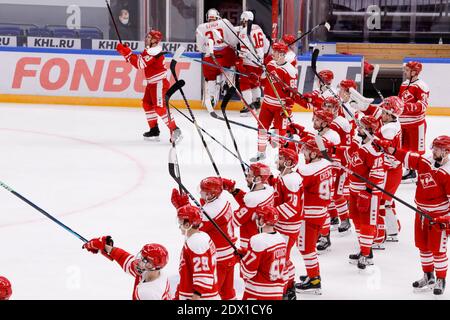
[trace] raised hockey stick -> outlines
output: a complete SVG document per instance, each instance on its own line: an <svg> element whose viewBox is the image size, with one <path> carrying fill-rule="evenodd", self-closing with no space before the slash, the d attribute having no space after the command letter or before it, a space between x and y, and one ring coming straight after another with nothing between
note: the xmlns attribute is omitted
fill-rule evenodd
<svg viewBox="0 0 450 320"><path fill-rule="evenodd" d="M373 74L372 73L371 83L373 87L383 102L384 98L381 92L376 86L376 80L380 69L380 65L378 64L377 63L374 67Z"/></svg>
<svg viewBox="0 0 450 320"><path fill-rule="evenodd" d="M317 25L310 30L303 34L292 42L287 45L289 46L297 42L314 31L318 28L322 26L323 26L328 30L326 31L330 31L331 27L329 23L325 21Z"/></svg>
<svg viewBox="0 0 450 320"><path fill-rule="evenodd" d="M186 97L184 92L182 88L186 83L182 79L182 85L179 85L178 88L182 96L188 110L193 121L194 121L194 125L199 135L203 145L207 153L212 165L215 172L217 176L221 176L220 175L218 168L205 140L196 120L195 116ZM177 61L184 51L186 49L182 46L180 46L175 53L172 59L170 66L171 71L176 81L179 82L176 73L176 67Z"/></svg>
<svg viewBox="0 0 450 320"><path fill-rule="evenodd" d="M208 136L214 141L222 147L233 156L240 161L241 161L240 157L232 151L219 141L213 136L204 129L203 128L199 126L200 130ZM190 122L193 123L194 123L192 119L183 112L176 107L175 105L171 104L169 105L179 113ZM245 163L244 161L244 165L249 166Z"/></svg>
<svg viewBox="0 0 450 320"><path fill-rule="evenodd" d="M214 64L210 63L209 62L196 59L192 59L192 61L203 64L209 66L213 68L219 69L221 69ZM249 75L241 73L232 69L227 68L223 67L224 70L228 72L229 72L245 77L249 77Z"/></svg>
<svg viewBox="0 0 450 320"><path fill-rule="evenodd" d="M114 26L116 33L118 37L119 42L122 43L122 40L117 27L112 11L109 3L108 0L105 0L108 10Z"/></svg>
<svg viewBox="0 0 450 320"><path fill-rule="evenodd" d="M203 208L199 202L195 198L192 194L183 184L180 177L179 172L179 167L178 160L175 147L171 147L169 154L168 169L170 175L179 186L182 191L189 196L189 197L194 203L202 212L205 216L214 226L233 249L235 254L242 257L235 245L230 239L217 224L209 215Z"/></svg>
<svg viewBox="0 0 450 320"><path fill-rule="evenodd" d="M4 183L0 181L0 186L2 187L20 199L28 204L35 209L48 218L53 221L61 227L75 236L82 241L86 243L88 240L67 226L54 217L44 210L14 190Z"/></svg>
<svg viewBox="0 0 450 320"><path fill-rule="evenodd" d="M242 157L240 153L233 133L231 127L230 123L226 114L226 108L229 101L234 94L236 89L234 87L230 87L227 92L222 101L221 108L223 116L225 120L226 125L231 138L239 160L242 169L245 177L247 176L245 166L249 167L242 159Z"/></svg>
<svg viewBox="0 0 450 320"><path fill-rule="evenodd" d="M328 153L321 136L317 135L316 134L315 139L317 144L324 158L336 166L350 174L369 185L385 194L401 203L410 209L414 211L430 221L434 220L431 216L412 206L410 204L384 189L362 176L348 168L344 166L340 163L336 161L332 160Z"/></svg>

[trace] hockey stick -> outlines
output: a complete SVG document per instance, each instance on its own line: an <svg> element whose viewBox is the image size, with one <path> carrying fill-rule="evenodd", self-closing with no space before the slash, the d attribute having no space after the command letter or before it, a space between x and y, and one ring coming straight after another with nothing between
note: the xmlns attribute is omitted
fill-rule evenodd
<svg viewBox="0 0 450 320"><path fill-rule="evenodd" d="M0 186L7 190L20 199L28 204L48 218L75 236L82 241L86 243L88 240L64 224L44 210L39 207L29 200L11 188L4 183L0 181Z"/></svg>
<svg viewBox="0 0 450 320"><path fill-rule="evenodd" d="M109 13L111 17L115 30L118 37L119 42L122 44L122 40L119 33L114 17L110 6L108 0L105 0L107 7L109 11Z"/></svg>
<svg viewBox="0 0 450 320"><path fill-rule="evenodd" d="M178 81L178 78L176 74L176 67L177 61L184 51L186 49L182 46L180 46L175 53L172 59L170 66L171 72L175 79L179 84L178 89L181 94L195 126L204 147L207 153L212 165L215 172L218 177L220 174L217 166L210 151L196 120L195 116L191 108L182 88L186 83L182 80Z"/></svg>
<svg viewBox="0 0 450 320"><path fill-rule="evenodd" d="M171 147L169 153L169 157L168 168L170 176L176 181L182 191L189 196L189 197L194 203L202 212L206 217L214 226L233 249L235 254L240 256L242 259L242 255L238 251L235 245L217 224L209 215L203 208L199 202L195 198L189 190L182 184L181 179L179 173L179 166L175 147Z"/></svg>
<svg viewBox="0 0 450 320"><path fill-rule="evenodd" d="M377 63L374 67L373 74L372 73L371 83L373 87L383 102L384 98L382 94L378 88L376 86L376 80L380 69L380 65L378 64Z"/></svg>
<svg viewBox="0 0 450 320"><path fill-rule="evenodd" d="M332 160L328 153L321 136L315 135L315 140L324 158L336 166L350 174L369 185L401 203L407 207L412 210L431 221L434 219L431 216L412 206L403 200L399 198L393 194L382 188L377 185L369 180L348 168L344 166L340 163L336 161Z"/></svg>
<svg viewBox="0 0 450 320"><path fill-rule="evenodd" d="M194 59L192 59L192 61L206 65L217 69L221 69L214 64L210 63L209 62L195 59ZM223 67L224 70L228 72L229 72L245 77L249 77L249 75L235 71L235 70Z"/></svg>
<svg viewBox="0 0 450 320"><path fill-rule="evenodd" d="M246 173L246 169L244 165L244 164L247 165L247 169L249 167L242 159L242 157L240 153L233 133L231 127L230 123L226 114L226 107L229 101L234 94L235 93L235 89L234 87L230 87L227 92L222 101L221 108L223 116L225 120L226 125L231 138L238 157L245 177L247 176Z"/></svg>
<svg viewBox="0 0 450 320"><path fill-rule="evenodd" d="M219 141L213 136L206 131L206 130L199 126L200 130L208 136L214 141L222 147L227 151L233 156L240 161L242 161L241 160L238 155L237 155L223 144ZM170 103L171 108L173 108L185 118L189 121L189 122L194 123L192 119L176 107L175 105L171 104ZM244 162L243 164L247 166L249 166Z"/></svg>
<svg viewBox="0 0 450 320"><path fill-rule="evenodd" d="M331 27L329 23L325 21L317 25L310 30L303 34L292 42L287 45L290 46L295 43L297 42L306 36L314 31L321 26L323 26L328 30L326 31L330 31Z"/></svg>

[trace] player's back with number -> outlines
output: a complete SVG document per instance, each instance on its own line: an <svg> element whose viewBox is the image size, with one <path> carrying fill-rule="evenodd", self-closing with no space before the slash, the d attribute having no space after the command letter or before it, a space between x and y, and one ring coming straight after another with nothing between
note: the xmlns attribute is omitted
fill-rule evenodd
<svg viewBox="0 0 450 320"><path fill-rule="evenodd" d="M207 41L213 40L215 50L219 50L228 46L228 45L235 46L237 42L236 36L233 34L234 28L230 22L226 19L219 19L221 20L212 21L201 24L197 27L196 32L196 39L198 48L201 52L206 53Z"/></svg>

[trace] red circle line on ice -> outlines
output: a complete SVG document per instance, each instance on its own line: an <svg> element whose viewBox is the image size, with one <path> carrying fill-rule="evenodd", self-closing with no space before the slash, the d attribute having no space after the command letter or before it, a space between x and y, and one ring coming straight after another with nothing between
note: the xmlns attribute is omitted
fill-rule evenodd
<svg viewBox="0 0 450 320"><path fill-rule="evenodd" d="M84 144L86 144L105 149L111 152L121 156L133 162L138 172L138 176L133 185L121 193L83 208L69 211L59 214L55 214L55 217L63 217L76 214L85 211L100 207L125 197L137 189L144 181L146 170L142 164L137 159L126 153L117 149L95 142L84 139L67 136L58 134L43 132L29 130L5 128L0 128L0 131L8 131L25 133L45 136L75 141ZM0 224L0 229L3 228L45 221L45 217L36 219L4 224ZM30 195L22 195L26 197L33 201ZM22 192L17 189L18 194ZM40 204L36 203L36 205L41 206ZM53 215L55 213L48 212ZM10 186L14 189L13 185ZM43 206L42 209L46 210Z"/></svg>

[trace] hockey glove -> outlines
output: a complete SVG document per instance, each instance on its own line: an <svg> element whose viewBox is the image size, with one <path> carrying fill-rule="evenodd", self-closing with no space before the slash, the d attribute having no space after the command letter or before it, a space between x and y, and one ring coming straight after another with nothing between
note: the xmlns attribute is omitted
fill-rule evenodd
<svg viewBox="0 0 450 320"><path fill-rule="evenodd" d="M304 132L305 129L306 128L298 124L294 123L290 123L288 126L288 131L293 135L297 135L301 137L303 132Z"/></svg>
<svg viewBox="0 0 450 320"><path fill-rule="evenodd" d="M189 200L188 196L184 193L179 194L181 193L178 191L179 190L175 188L172 190L171 201L173 205L177 210L181 207L185 206L185 205L189 204Z"/></svg>
<svg viewBox="0 0 450 320"><path fill-rule="evenodd" d="M132 51L126 44L124 45L121 43L119 43L116 49L119 53L120 54L127 59L130 55L131 55Z"/></svg>
<svg viewBox="0 0 450 320"><path fill-rule="evenodd" d="M235 190L235 186L236 182L234 180L222 178L223 188L230 193L231 193Z"/></svg>
<svg viewBox="0 0 450 320"><path fill-rule="evenodd" d="M113 246L114 243L111 237L112 236L104 236L100 238L95 238L86 243L82 246L82 248L87 250L92 253L97 254L100 250L102 253L106 253L105 248L106 245Z"/></svg>

